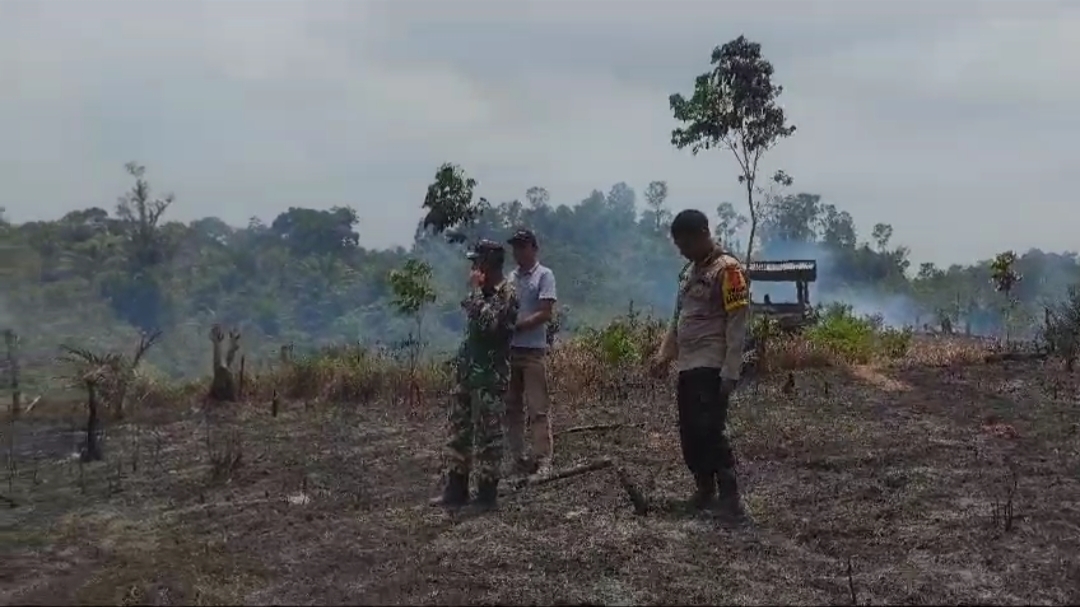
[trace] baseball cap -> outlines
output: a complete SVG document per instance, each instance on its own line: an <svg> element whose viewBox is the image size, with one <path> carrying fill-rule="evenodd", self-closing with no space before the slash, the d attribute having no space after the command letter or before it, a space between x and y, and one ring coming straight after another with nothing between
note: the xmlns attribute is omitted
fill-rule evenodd
<svg viewBox="0 0 1080 607"><path fill-rule="evenodd" d="M477 242L466 254L466 258L471 260L494 254L500 256L505 253L505 249L503 245L497 242L490 240L484 239Z"/></svg>
<svg viewBox="0 0 1080 607"><path fill-rule="evenodd" d="M506 241L511 245L518 244L531 244L535 246L538 244L537 239L534 232L528 229L520 228Z"/></svg>

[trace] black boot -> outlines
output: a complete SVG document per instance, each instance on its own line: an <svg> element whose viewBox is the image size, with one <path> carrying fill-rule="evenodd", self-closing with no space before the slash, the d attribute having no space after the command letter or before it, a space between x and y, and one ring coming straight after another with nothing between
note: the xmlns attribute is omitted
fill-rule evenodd
<svg viewBox="0 0 1080 607"><path fill-rule="evenodd" d="M478 508L484 511L496 510L497 506L498 490L499 479L485 479L478 482L477 495L475 503Z"/></svg>
<svg viewBox="0 0 1080 607"><path fill-rule="evenodd" d="M700 510L708 509L716 505L717 488L712 474L700 474L695 476L696 489L689 502L691 509Z"/></svg>
<svg viewBox="0 0 1080 607"><path fill-rule="evenodd" d="M432 504L447 507L458 507L466 505L469 501L468 478L467 474L456 472L449 472L446 477L446 483L442 495L436 499L432 500Z"/></svg>
<svg viewBox="0 0 1080 607"><path fill-rule="evenodd" d="M719 503L722 513L728 518L736 522L741 522L746 520L746 514L738 487L737 479L734 470L724 470L717 473L716 477L719 496Z"/></svg>

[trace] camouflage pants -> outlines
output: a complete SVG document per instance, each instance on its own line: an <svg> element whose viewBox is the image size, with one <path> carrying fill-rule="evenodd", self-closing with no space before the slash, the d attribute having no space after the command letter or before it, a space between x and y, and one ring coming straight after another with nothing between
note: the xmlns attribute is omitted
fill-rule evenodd
<svg viewBox="0 0 1080 607"><path fill-rule="evenodd" d="M502 391L488 387L468 389L460 387L452 393L449 411L450 436L447 446L447 466L449 472L468 475L472 464L474 447L477 478L482 481L498 480L503 451L503 430L504 404Z"/></svg>

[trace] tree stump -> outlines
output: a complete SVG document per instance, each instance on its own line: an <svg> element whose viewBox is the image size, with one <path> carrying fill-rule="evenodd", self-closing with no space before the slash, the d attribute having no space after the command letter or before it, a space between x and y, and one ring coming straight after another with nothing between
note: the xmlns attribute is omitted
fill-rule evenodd
<svg viewBox="0 0 1080 607"><path fill-rule="evenodd" d="M232 371L233 362L240 348L239 341L241 334L239 330L234 329L229 331L229 348L223 357L221 348L225 338L225 332L219 324L215 324L210 331L210 338L213 349L213 374L209 394L209 400L217 402L236 402L238 395L238 383Z"/></svg>

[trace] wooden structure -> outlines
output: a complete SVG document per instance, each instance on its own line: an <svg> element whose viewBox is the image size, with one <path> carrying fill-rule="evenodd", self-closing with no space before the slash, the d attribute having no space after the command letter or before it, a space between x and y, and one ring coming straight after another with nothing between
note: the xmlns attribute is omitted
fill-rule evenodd
<svg viewBox="0 0 1080 607"><path fill-rule="evenodd" d="M780 261L752 261L747 266L747 274L751 284L751 294L753 294L753 282L791 282L796 284L796 301L772 302L767 294L762 301L751 301L751 309L754 314L763 314L776 318L783 327L794 328L802 324L812 313L809 291L809 284L817 280L817 265L815 260L784 260Z"/></svg>

